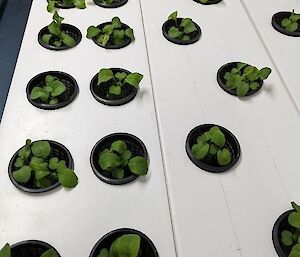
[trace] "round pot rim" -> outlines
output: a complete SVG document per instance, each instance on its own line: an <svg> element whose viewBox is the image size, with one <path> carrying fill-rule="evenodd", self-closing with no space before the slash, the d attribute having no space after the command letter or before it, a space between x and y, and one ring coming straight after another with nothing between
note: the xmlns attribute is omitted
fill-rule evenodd
<svg viewBox="0 0 300 257"><path fill-rule="evenodd" d="M168 20L166 21L165 21L162 27L162 31L163 35L168 41L178 45L188 45L196 43L200 38L202 33L200 26L194 21L192 20L197 29L198 33L199 34L195 37L189 40L185 41L177 39L170 38L166 30L166 27L168 23L172 22L172 20ZM178 20L182 20L184 18L177 18Z"/></svg>
<svg viewBox="0 0 300 257"><path fill-rule="evenodd" d="M18 149L11 158L9 163L8 170L9 177L14 186L23 191L27 193L31 193L35 194L36 193L38 194L47 192L57 188L61 186L61 185L58 181L50 186L51 187L35 189L26 187L18 183L13 177L12 172L13 174L14 160L17 158L19 150L23 148L25 146L24 145ZM62 148L63 148L67 156L68 156L69 162L68 168L74 169L74 162L72 156L70 152L65 146L60 143L56 141L44 139L39 139L41 140L36 140L31 142L34 143L40 141L48 141L50 145L52 144L57 145Z"/></svg>
<svg viewBox="0 0 300 257"><path fill-rule="evenodd" d="M126 232L123 234L135 234L139 235L142 239L146 241L147 243L151 248L153 253L154 253L154 257L159 257L157 250L154 244L150 238L140 231L135 229L129 228L120 228L111 231L102 236L94 246L89 256L89 257L93 257L96 253L97 248L101 245L102 242L113 235L118 233L121 232Z"/></svg>
<svg viewBox="0 0 300 257"><path fill-rule="evenodd" d="M128 2L128 0L124 0L120 1L122 2L109 4L97 2L96 0L93 0L95 4L101 7L106 8L116 8L120 7L124 5Z"/></svg>
<svg viewBox="0 0 300 257"><path fill-rule="evenodd" d="M291 12L285 11L275 13L272 17L272 19L271 23L274 29L280 33L286 35L286 36L295 37L300 37L300 31L290 32L285 30L281 25L282 24L278 24L276 20L278 16L283 15L291 16ZM300 24L298 21L299 26L300 28Z"/></svg>
<svg viewBox="0 0 300 257"><path fill-rule="evenodd" d="M211 5L220 3L222 0L208 0L210 1L206 3L202 3L197 0L193 0L194 2L204 5Z"/></svg>
<svg viewBox="0 0 300 257"><path fill-rule="evenodd" d="M75 26L70 24L64 23L61 24L62 28L62 29L67 27L72 30L77 34L78 34L78 38L77 40L73 39L75 40L75 45L74 47L70 47L66 45L59 46L54 46L49 44L45 44L42 40L42 36L44 35L44 30L48 31L48 25L44 27L39 31L38 36L38 41L41 46L47 49L52 50L58 51L63 50L71 49L75 47L80 43L82 39L82 35L80 30Z"/></svg>
<svg viewBox="0 0 300 257"><path fill-rule="evenodd" d="M102 181L108 184L113 185L122 185L127 184L135 180L140 176L138 175L133 173L127 177L126 177L122 179L118 179L110 178L105 176L99 172L94 164L93 159L94 154L98 155L100 153L96 151L99 145L112 137L126 137L130 139L133 139L138 142L141 147L143 148L143 153L144 151L147 160L149 160L149 156L146 147L142 141L137 137L131 134L123 132L116 132L118 133L113 133L106 136L100 139L94 146L91 152L90 157L90 163L94 174Z"/></svg>
<svg viewBox="0 0 300 257"><path fill-rule="evenodd" d="M233 62L229 62L223 65L218 69L217 76L217 82L218 84L223 90L224 91L231 95L236 96L240 98L245 98L253 95L259 92L261 89L263 85L263 80L259 79L259 81L257 81L259 84L259 88L258 86L257 90L253 90L249 89L249 90L245 96L237 96L236 90L231 89L227 88L226 84L223 82L223 78L221 76L222 71L225 70L228 66L233 65L238 63L240 62L235 61ZM247 65L249 65L248 62Z"/></svg>
<svg viewBox="0 0 300 257"><path fill-rule="evenodd" d="M57 8L64 9L68 9L75 8L75 5L74 4L68 5L64 5L61 3L56 3L55 6ZM49 2L48 0L46 1Z"/></svg>
<svg viewBox="0 0 300 257"><path fill-rule="evenodd" d="M130 102L134 99L137 94L138 90L139 89L135 88L134 89L132 93L124 97L124 98L112 100L103 98L96 94L96 93L93 88L94 83L97 79L98 77L98 73L94 75L90 83L90 90L94 98L99 102L105 105L110 106L119 106L124 105ZM131 72L125 69L121 68L108 68L111 69L114 73L114 70L119 70L117 71L128 73L126 74L131 74Z"/></svg>
<svg viewBox="0 0 300 257"><path fill-rule="evenodd" d="M186 139L185 146L187 154L190 160L199 168L209 172L216 173L222 173L228 171L235 166L239 159L241 154L241 150L240 145L237 139L233 133L227 129L219 125L213 124L209 124L205 123L197 126L192 129L189 133ZM214 126L218 126L220 129L225 135L225 138L227 135L227 141L229 136L236 146L237 148L236 156L229 164L222 166L216 167L205 163L200 160L197 160L194 156L191 149L190 144L190 139L192 135L200 129L203 128L210 128Z"/></svg>
<svg viewBox="0 0 300 257"><path fill-rule="evenodd" d="M94 38L92 38L93 42L100 47L107 49L114 50L123 48L129 45L133 42L130 38L126 36L124 42L122 44L118 45L109 45L103 46L97 42L98 41ZM113 22L105 22L98 25L97 24L97 28L101 28L100 29L106 25L108 25L112 23ZM126 24L121 22L123 30L124 29L131 28Z"/></svg>
<svg viewBox="0 0 300 257"><path fill-rule="evenodd" d="M75 79L70 74L60 71L47 71L38 74L32 78L30 80L27 85L26 89L26 93L28 101L34 106L40 109L49 110L53 110L62 108L68 105L74 101L78 95L79 93L79 88L77 83ZM74 93L69 97L68 101L64 101L56 104L54 105L42 103L38 103L34 100L32 100L30 96L31 94L30 90L29 92L29 87L30 87L34 80L41 76L46 76L51 73L56 74L60 74L66 76L71 82L74 88Z"/></svg>

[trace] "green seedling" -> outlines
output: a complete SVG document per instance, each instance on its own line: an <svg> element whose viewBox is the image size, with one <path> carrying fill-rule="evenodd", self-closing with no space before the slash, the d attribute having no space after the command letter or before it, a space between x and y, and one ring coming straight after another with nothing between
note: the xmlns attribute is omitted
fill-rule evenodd
<svg viewBox="0 0 300 257"><path fill-rule="evenodd" d="M112 45L120 45L128 38L132 41L134 41L134 34L132 28L122 29L123 25L118 17L113 17L112 22L106 25L101 29L97 27L93 26L91 26L88 28L86 37L89 39L96 39L97 43L104 47L109 43Z"/></svg>
<svg viewBox="0 0 300 257"><path fill-rule="evenodd" d="M168 20L172 20L175 22L175 26L172 26L168 31L168 36L174 39L182 40L183 41L187 41L191 39L191 33L194 33L192 32L197 31L197 29L192 19L188 18L183 18L179 25L178 23L177 12L178 11L174 11L168 18Z"/></svg>
<svg viewBox="0 0 300 257"><path fill-rule="evenodd" d="M53 13L57 10L56 6L57 4L61 4L65 6L68 6L73 5L79 9L85 9L86 7L86 5L85 0L50 0L48 1L47 10L48 12Z"/></svg>
<svg viewBox="0 0 300 257"><path fill-rule="evenodd" d="M226 140L225 136L219 128L218 126L214 126L208 131L204 133L197 138L197 143L193 145L191 149L194 156L197 160L205 160L209 162L211 162L215 159L217 159L218 164L222 166L227 165L231 162L232 158L230 150L225 146L226 142Z"/></svg>
<svg viewBox="0 0 300 257"><path fill-rule="evenodd" d="M281 21L281 26L285 28L286 31L290 32L294 32L298 30L300 25L300 14L296 14L293 9L292 12L289 18L286 18Z"/></svg>
<svg viewBox="0 0 300 257"><path fill-rule="evenodd" d="M58 97L63 94L66 90L66 88L65 84L55 77L48 74L45 78L45 84L42 86L37 86L33 88L31 92L30 97L33 101L38 99L42 102L48 104L54 105L58 103Z"/></svg>
<svg viewBox="0 0 300 257"><path fill-rule="evenodd" d="M48 141L37 141L33 143L28 138L24 147L20 149L18 153L18 157L14 163L13 177L18 183L25 184L31 180L33 181L33 188L46 188L52 185L58 180L61 185L66 188L74 188L78 183L78 179L76 175L73 170L67 167L64 160L59 160L59 158L53 155L51 146Z"/></svg>
<svg viewBox="0 0 300 257"><path fill-rule="evenodd" d="M10 257L12 256L11 251L11 246L7 243L0 251L0 257ZM58 257L58 255L54 249L52 248L51 248L47 250L42 254L41 253L40 257Z"/></svg>
<svg viewBox="0 0 300 257"><path fill-rule="evenodd" d="M113 178L117 179L121 179L125 177L125 169L130 171L131 173L136 174L142 176L147 174L148 168L148 162L144 157L140 156L132 156L132 152L127 148L127 144L124 141L118 140L111 144L109 149L107 148L100 152L98 162L102 170L108 172Z"/></svg>
<svg viewBox="0 0 300 257"><path fill-rule="evenodd" d="M289 257L300 257L300 206L293 202L292 203L293 211L289 214L288 218L288 222L291 227L287 230L283 230L281 233L281 241L283 245L292 248L288 256Z"/></svg>
<svg viewBox="0 0 300 257"><path fill-rule="evenodd" d="M138 89L140 81L143 79L143 75L138 73L132 73L128 74L124 72L117 72L115 75L111 69L101 69L99 73L98 74L98 81L97 85L100 85L106 82L111 82L111 84L109 87L109 94L114 95L120 95L122 91L122 87L126 84Z"/></svg>
<svg viewBox="0 0 300 257"><path fill-rule="evenodd" d="M241 97L246 96L249 90L253 90L254 91L258 89L260 84L259 85L260 80L264 80L267 79L271 72L271 69L267 67L263 68L259 70L255 67L248 64L239 62L237 65L237 67L233 68L230 72L226 72L224 76L225 81L226 79L226 84L227 88L232 90L236 90L237 96Z"/></svg>
<svg viewBox="0 0 300 257"><path fill-rule="evenodd" d="M140 254L141 250L140 249L141 239L139 235L133 234L125 234L116 239L111 245L109 250L105 248L101 248L99 255L96 257L136 257Z"/></svg>
<svg viewBox="0 0 300 257"><path fill-rule="evenodd" d="M64 19L64 18L59 16L56 10L53 16L53 21L48 27L50 34L44 34L42 37L42 41L47 45L49 45L53 40L53 45L59 47L63 45L65 45L71 48L75 46L76 44L74 38L69 35L64 31L63 31L61 27L62 23L61 23Z"/></svg>

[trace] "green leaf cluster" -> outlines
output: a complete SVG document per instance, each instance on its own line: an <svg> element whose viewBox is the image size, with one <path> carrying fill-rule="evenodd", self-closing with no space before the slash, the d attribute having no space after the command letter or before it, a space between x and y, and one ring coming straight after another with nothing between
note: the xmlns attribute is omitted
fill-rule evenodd
<svg viewBox="0 0 300 257"><path fill-rule="evenodd" d="M10 257L12 256L11 251L11 246L7 243L0 251L0 257ZM56 252L53 248L51 248L47 250L39 257L58 257L57 253Z"/></svg>
<svg viewBox="0 0 300 257"><path fill-rule="evenodd" d="M229 164L231 162L232 158L230 150L225 146L226 140L225 136L219 128L218 126L214 126L208 131L204 133L197 138L197 143L193 145L191 149L194 156L197 160L201 160L205 158L207 160L212 161L215 159L217 159L218 164L222 166Z"/></svg>
<svg viewBox="0 0 300 257"><path fill-rule="evenodd" d="M293 211L289 214L288 218L288 222L291 227L289 230L283 230L281 233L281 240L282 244L288 247L292 247L292 248L288 256L289 257L300 257L300 206L293 202L292 203Z"/></svg>
<svg viewBox="0 0 300 257"><path fill-rule="evenodd" d="M96 257L137 257L140 252L140 248L141 240L140 236L135 234L125 234L115 240L111 245L109 251L107 250L109 249L103 248L101 249L99 255Z"/></svg>
<svg viewBox="0 0 300 257"><path fill-rule="evenodd" d="M125 174L125 170L128 166L130 172L141 176L146 175L148 170L148 162L144 157L140 156L132 156L132 152L127 148L127 144L121 140L117 140L112 143L109 149L107 148L100 152L98 162L102 170L108 172L112 177L116 179L120 179L124 178Z"/></svg>
<svg viewBox="0 0 300 257"><path fill-rule="evenodd" d="M61 27L61 24L64 19L64 18L59 16L56 10L53 16L53 21L48 27L50 34L44 34L42 37L42 42L49 46L51 38L52 39L54 39L53 44L55 46L59 47L63 45L65 45L71 48L75 46L77 44L76 43L73 37L64 32Z"/></svg>
<svg viewBox="0 0 300 257"><path fill-rule="evenodd" d="M128 84L134 87L135 88L139 88L139 84L142 79L143 79L143 75L138 73L132 73L128 74L124 72L117 72L115 75L111 69L101 69L99 73L98 74L98 81L97 85L100 85L106 82L111 81L112 83L109 87L109 94L114 95L120 95L122 91L122 87L126 84Z"/></svg>
<svg viewBox="0 0 300 257"><path fill-rule="evenodd" d="M34 100L39 99L41 102L53 105L58 103L58 97L63 94L66 90L66 88L65 84L55 77L48 74L45 78L45 84L42 86L35 86L32 90L30 96L31 99Z"/></svg>
<svg viewBox="0 0 300 257"><path fill-rule="evenodd" d="M122 24L119 18L115 16L112 20L112 22L106 25L101 29L97 27L93 26L88 27L86 38L91 39L95 38L97 42L98 43L102 46L105 47L110 40L110 44L117 45L121 45L126 39L126 37L131 39L131 41L134 41L134 34L132 28L122 29Z"/></svg>
<svg viewBox="0 0 300 257"><path fill-rule="evenodd" d="M169 14L168 20L174 20L175 24L175 26L172 26L168 31L168 36L174 39L176 39L186 41L190 40L190 33L191 33L198 30L197 29L192 19L188 18L183 18L179 25L178 23L177 12L177 10L170 15Z"/></svg>
<svg viewBox="0 0 300 257"><path fill-rule="evenodd" d="M271 69L267 67L263 68L259 70L255 67L248 64L239 62L237 65L237 67L233 68L230 72L226 72L224 76L225 81L226 80L226 87L232 90L236 90L237 95L241 97L246 96L249 90L257 90L259 86L259 80L263 80L267 79L271 72Z"/></svg>
<svg viewBox="0 0 300 257"><path fill-rule="evenodd" d="M292 12L289 18L286 18L281 21L281 26L285 28L286 31L290 32L294 32L298 30L300 23L300 14L296 14L293 9Z"/></svg>
<svg viewBox="0 0 300 257"><path fill-rule="evenodd" d="M17 182L25 184L32 178L35 188L46 188L52 185L52 182L58 180L63 187L69 188L73 188L78 184L78 179L76 175L73 170L67 167L64 160L60 160L56 157L50 157L52 150L50 145L48 141L37 141L33 143L28 139L25 146L19 150L18 157L14 163L15 170L12 175Z"/></svg>
<svg viewBox="0 0 300 257"><path fill-rule="evenodd" d="M86 7L86 5L85 0L50 0L48 1L47 10L48 12L53 13L57 10L56 5L57 4L63 4L64 6L68 6L72 5L72 4L79 9L85 9Z"/></svg>

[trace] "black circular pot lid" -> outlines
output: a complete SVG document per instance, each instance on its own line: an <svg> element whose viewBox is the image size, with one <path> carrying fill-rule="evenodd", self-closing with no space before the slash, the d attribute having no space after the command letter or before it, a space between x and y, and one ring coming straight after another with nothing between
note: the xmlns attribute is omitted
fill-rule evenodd
<svg viewBox="0 0 300 257"><path fill-rule="evenodd" d="M109 250L111 245L116 239L125 234L135 234L140 236L141 238L141 243L140 248L142 252L142 256L149 257L159 257L158 253L154 244L153 243L146 235L139 231L134 229L128 228L120 228L122 229L117 229L110 232L103 236L96 244L93 248L91 252L89 257L96 257L100 254L99 253L102 248L105 248Z"/></svg>
<svg viewBox="0 0 300 257"><path fill-rule="evenodd" d="M293 210L289 210L280 215L278 219L276 221L273 227L272 234L272 239L274 247L279 257L288 257L289 254L292 248L290 245L290 247L286 246L281 243L281 233L283 230L293 228L289 225L288 221L288 217L291 212L293 212Z"/></svg>
<svg viewBox="0 0 300 257"><path fill-rule="evenodd" d="M9 163L8 170L9 177L12 183L19 189L25 192L30 193L42 193L50 191L60 186L60 185L59 181L53 181L53 183L50 187L44 188L34 188L33 185L33 178L31 177L29 181L26 183L20 183L15 180L13 176L13 171L17 170L18 169L14 167L14 163L18 157L18 151L24 147L23 145L22 147L18 149L11 159ZM48 141L51 147L51 152L47 159L49 159L52 157L58 157L59 160L63 160L66 162L66 166L71 169L74 169L74 164L73 159L70 152L69 151L65 146L55 141L49 140L37 140L39 141L35 141L31 142L34 143L40 141Z"/></svg>
<svg viewBox="0 0 300 257"><path fill-rule="evenodd" d="M191 39L186 41L182 40L176 39L169 37L168 33L169 29L173 26L175 26L175 21L173 20L168 20L163 24L162 28L162 32L165 38L169 41L176 44L181 45L187 45L192 44L196 42L200 39L201 33L201 29L197 23L193 22L195 25L197 29L197 31L195 31L189 34L190 38ZM178 24L180 24L183 18L177 18Z"/></svg>
<svg viewBox="0 0 300 257"><path fill-rule="evenodd" d="M75 5L72 3L65 5L62 3L62 0L61 1L61 3L57 2L55 4L56 9L57 8L66 9L75 8ZM49 0L46 1L49 2Z"/></svg>
<svg viewBox="0 0 300 257"><path fill-rule="evenodd" d="M109 92L109 86L113 84L115 84L114 83L110 81L102 83L99 85L97 85L98 79L98 74L96 74L91 81L90 86L90 90L95 99L99 102L106 105L111 106L118 106L123 105L133 100L135 97L138 91L138 89L126 83L122 86L122 90L120 95L111 95L107 92ZM114 75L118 72L124 72L127 74L132 73L127 70L119 68L109 68L113 71Z"/></svg>
<svg viewBox="0 0 300 257"><path fill-rule="evenodd" d="M138 178L139 176L136 174L131 173L128 167L125 168L125 177L122 179L118 179L112 178L110 174L106 171L102 170L98 162L99 158L99 153L106 148L110 148L111 144L115 141L120 140L124 141L126 143L127 147L132 153L132 157L137 156L141 156L149 161L147 150L144 144L140 139L133 135L126 133L113 133L99 140L93 148L90 157L90 161L94 174L101 180L106 183L113 185L120 185L129 183Z"/></svg>
<svg viewBox="0 0 300 257"><path fill-rule="evenodd" d="M279 12L275 14L274 14L272 18L272 25L274 29L283 34L289 36L296 37L300 37L300 24L298 20L298 22L299 26L297 31L293 32L288 32L290 31L285 30L285 28L281 26L281 21L286 18L289 18L291 14L291 12Z"/></svg>
<svg viewBox="0 0 300 257"><path fill-rule="evenodd" d="M72 102L75 99L79 92L79 88L77 83L75 79L70 75L66 73L58 71L47 71L49 72L44 72L37 75L31 79L27 85L26 89L26 93L28 101L34 106L41 109L48 110L52 110L61 108L66 106ZM48 74L57 78L62 82L63 82L66 87L66 91L64 93L57 97L58 99L58 103L56 104L48 104L44 103L38 99L36 99L32 100L30 96L31 94L32 89L37 86L43 87L45 84L45 78Z"/></svg>
<svg viewBox="0 0 300 257"><path fill-rule="evenodd" d="M230 131L225 128L218 125L210 124L204 124L198 126L191 130L187 137L185 146L187 154L191 161L198 167L204 170L209 172L218 173L225 172L232 168L238 161L240 156L240 152L241 152L239 143L237 139ZM202 160L197 160L194 156L191 149L193 145L197 143L197 137L208 131L214 126L218 126L221 131L225 135L226 141L225 145L231 153L232 157L232 161L228 165L220 166L216 161L213 163L209 163Z"/></svg>
<svg viewBox="0 0 300 257"><path fill-rule="evenodd" d="M51 37L49 44L45 44L42 40L42 36L45 34L50 34L48 28L48 26L47 26L43 28L42 28L39 33L38 36L38 41L41 46L47 49L52 50L57 50L55 51L70 49L70 47L66 45L57 46L53 45L53 43L57 38L54 36ZM70 36L75 40L76 44L74 47L79 44L82 38L82 35L79 29L76 27L72 25L68 24L61 24L61 27L64 32Z"/></svg>
<svg viewBox="0 0 300 257"><path fill-rule="evenodd" d="M120 7L124 5L129 1L127 0L114 0L114 2L110 4L101 2L100 0L93 0L95 4L101 7L106 8L116 8Z"/></svg>
<svg viewBox="0 0 300 257"><path fill-rule="evenodd" d="M237 67L238 62L230 62L220 67L217 73L217 81L220 87L226 92L232 95L237 96L236 90L232 89L229 89L226 85L226 81L224 78L224 74L225 76L226 72L231 72L232 69ZM259 87L255 90L253 90L249 89L249 90L246 95L246 96L250 96L256 93L262 88L263 83L264 82L260 79L256 81L259 83Z"/></svg>
<svg viewBox="0 0 300 257"><path fill-rule="evenodd" d="M210 0L206 3L199 2L201 1L199 0L193 0L193 1L203 5L209 5L216 4L222 1L223 0Z"/></svg>
<svg viewBox="0 0 300 257"><path fill-rule="evenodd" d="M52 248L56 253L59 257L61 256L56 249L49 244L42 241L36 240L26 240L12 245L11 250L11 257L39 257L46 251Z"/></svg>
<svg viewBox="0 0 300 257"><path fill-rule="evenodd" d="M129 37L125 35L124 38L124 42L123 40L122 44L118 45L113 44L112 40L111 39L107 42L106 46L103 46L97 42L96 38L92 38L92 39L94 42L94 43L103 48L108 49L119 49L123 48L127 46L132 42L130 37L129 39ZM97 26L97 28L100 28L101 30L105 27L103 26L109 25L112 23L110 22L105 22L107 23L103 23ZM122 24L122 28L120 29L127 30L125 29L130 28L129 26L123 23L120 24Z"/></svg>

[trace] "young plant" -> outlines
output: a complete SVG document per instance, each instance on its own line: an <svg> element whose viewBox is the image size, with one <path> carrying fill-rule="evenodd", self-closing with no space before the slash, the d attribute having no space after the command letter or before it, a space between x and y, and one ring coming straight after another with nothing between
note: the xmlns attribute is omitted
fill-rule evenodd
<svg viewBox="0 0 300 257"><path fill-rule="evenodd" d="M64 18L59 16L56 10L53 16L53 21L49 26L48 24L48 29L50 33L51 34L45 34L42 36L42 40L44 44L49 45L51 39L54 39L53 44L58 47L65 45L71 48L72 46L73 48L76 44L74 38L69 35L64 31L63 31L61 27L62 23L61 23L64 19Z"/></svg>
<svg viewBox="0 0 300 257"><path fill-rule="evenodd" d="M226 87L232 90L236 90L237 96L243 97L247 94L249 90L257 90L260 84L259 85L259 80L263 80L267 79L271 72L271 69L267 67L263 68L259 70L255 67L245 63L239 63L238 62L237 67L233 68L230 72L226 72L224 76L225 81L226 80Z"/></svg>
<svg viewBox="0 0 300 257"><path fill-rule="evenodd" d="M85 0L49 0L48 3L47 8L48 12L53 13L57 10L56 5L59 4L63 5L64 6L68 6L73 5L79 9L85 9L86 7L86 5Z"/></svg>
<svg viewBox="0 0 300 257"><path fill-rule="evenodd" d="M12 256L11 251L11 246L7 243L0 251L0 257L10 257ZM39 257L58 257L58 255L54 249L52 248L51 248L47 250Z"/></svg>
<svg viewBox="0 0 300 257"><path fill-rule="evenodd" d="M46 188L52 185L54 181L58 180L61 185L66 188L73 188L78 184L78 179L76 175L73 170L67 167L64 160L60 160L56 157L50 157L52 149L48 141L39 141L32 143L30 139L27 139L24 147L20 149L18 153L18 157L13 165L16 170L12 173L14 179L19 183L27 184L31 179L35 188Z"/></svg>
<svg viewBox="0 0 300 257"><path fill-rule="evenodd" d="M66 90L66 88L65 84L55 77L48 74L45 78L45 83L42 87L38 86L34 87L31 92L30 97L33 101L38 99L42 102L44 103L53 105L58 103L58 97L63 94Z"/></svg>
<svg viewBox="0 0 300 257"><path fill-rule="evenodd" d="M180 25L177 16L177 11L174 11L168 18L168 20L172 20L175 22L175 26L172 26L168 31L168 36L171 38L180 40L187 41L191 39L191 35L190 34L195 31L197 31L197 29L192 19L188 18L183 18L180 23Z"/></svg>
<svg viewBox="0 0 300 257"><path fill-rule="evenodd" d="M101 248L99 255L96 257L136 257L138 256L140 252L140 248L141 240L140 236L135 234L125 234L116 239L111 245L109 250L105 248Z"/></svg>
<svg viewBox="0 0 300 257"><path fill-rule="evenodd" d="M113 178L117 179L121 179L125 177L125 170L129 169L130 172L141 176L146 175L148 170L148 162L144 157L140 156L132 156L132 152L127 149L127 145L124 141L118 140L111 144L110 149L107 148L100 152L98 162L102 170L108 172Z"/></svg>
<svg viewBox="0 0 300 257"><path fill-rule="evenodd" d="M226 140L225 136L219 128L218 126L214 126L208 131L200 135L197 139L197 143L193 145L191 149L194 156L197 160L202 160L210 162L214 161L214 159L217 159L218 164L222 166L224 166L230 163L232 159L231 153L229 149L225 146Z"/></svg>
<svg viewBox="0 0 300 257"><path fill-rule="evenodd" d="M105 82L111 81L112 83L109 87L109 94L114 95L120 95L122 91L122 87L126 84L128 84L135 88L139 88L139 84L142 79L143 79L143 75L138 73L133 73L127 74L124 72L117 72L115 75L111 69L101 69L99 73L98 74L98 80L97 84L98 86Z"/></svg>
<svg viewBox="0 0 300 257"><path fill-rule="evenodd" d="M126 39L126 37L131 39L129 40L134 41L134 34L132 28L122 29L123 25L118 17L114 17L111 23L106 25L101 29L97 27L93 26L91 26L88 28L86 37L89 39L96 39L97 43L104 47L109 43L113 45L121 45Z"/></svg>
<svg viewBox="0 0 300 257"><path fill-rule="evenodd" d="M300 25L300 14L296 14L293 9L292 12L289 18L286 18L281 21L281 26L285 28L285 30L289 32L293 32L297 31Z"/></svg>

